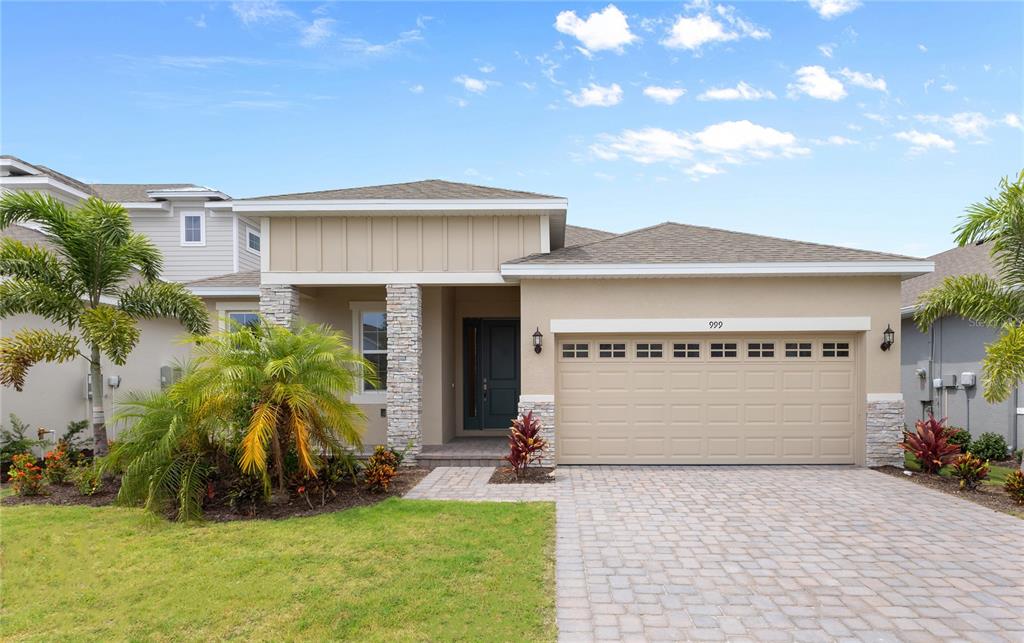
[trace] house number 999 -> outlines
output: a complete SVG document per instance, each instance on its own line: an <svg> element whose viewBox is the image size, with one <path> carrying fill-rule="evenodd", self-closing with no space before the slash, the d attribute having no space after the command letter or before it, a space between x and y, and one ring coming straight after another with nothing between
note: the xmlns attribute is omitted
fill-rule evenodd
<svg viewBox="0 0 1024 643"><path fill-rule="evenodd" d="M723 328L723 321L717 320L712 320L708 322L709 324L709 328L712 329L719 329Z"/></svg>

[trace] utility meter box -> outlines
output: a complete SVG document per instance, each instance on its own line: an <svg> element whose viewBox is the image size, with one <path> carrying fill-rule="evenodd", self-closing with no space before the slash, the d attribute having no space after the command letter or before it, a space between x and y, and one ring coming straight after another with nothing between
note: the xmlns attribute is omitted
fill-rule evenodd
<svg viewBox="0 0 1024 643"><path fill-rule="evenodd" d="M972 388L976 386L976 374L972 372L963 372L960 376L960 385L964 388Z"/></svg>
<svg viewBox="0 0 1024 643"><path fill-rule="evenodd" d="M942 379L944 388L956 388L957 384L957 374L945 374Z"/></svg>

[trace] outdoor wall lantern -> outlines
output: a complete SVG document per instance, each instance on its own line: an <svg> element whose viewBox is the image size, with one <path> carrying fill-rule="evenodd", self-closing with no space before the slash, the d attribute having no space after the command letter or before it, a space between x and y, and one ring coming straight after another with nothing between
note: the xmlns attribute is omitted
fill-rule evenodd
<svg viewBox="0 0 1024 643"><path fill-rule="evenodd" d="M891 327L891 325L887 324L887 328L883 333L883 340L880 346L881 350L886 351L893 345L895 337L895 333Z"/></svg>
<svg viewBox="0 0 1024 643"><path fill-rule="evenodd" d="M543 336L538 327L535 331L532 336L534 349L535 353L539 354L542 350L542 340Z"/></svg>

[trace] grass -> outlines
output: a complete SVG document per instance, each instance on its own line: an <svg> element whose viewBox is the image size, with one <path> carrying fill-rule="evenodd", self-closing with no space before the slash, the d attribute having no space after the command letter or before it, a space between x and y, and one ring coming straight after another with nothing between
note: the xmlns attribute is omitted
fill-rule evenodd
<svg viewBox="0 0 1024 643"><path fill-rule="evenodd" d="M2 508L0 640L207 640L211 639L304 640L554 640L556 633L554 622L554 508L550 503L461 503L390 499L378 505L318 516L277 521L250 521L192 526L155 521L135 509L39 506L18 506Z"/></svg>
<svg viewBox="0 0 1024 643"><path fill-rule="evenodd" d="M1007 467L996 465L990 465L989 477L982 484L997 486L1002 486L1005 482L1006 478L1016 469L1011 467ZM909 452L905 452L905 460L904 464L906 469L915 472L919 472L923 469L915 456ZM952 477L951 466L945 466L939 470L939 475L943 477Z"/></svg>

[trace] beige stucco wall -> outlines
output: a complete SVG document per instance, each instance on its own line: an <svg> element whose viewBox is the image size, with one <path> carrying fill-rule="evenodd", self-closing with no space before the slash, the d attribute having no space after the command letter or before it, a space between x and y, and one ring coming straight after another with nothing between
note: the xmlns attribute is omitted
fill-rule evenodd
<svg viewBox="0 0 1024 643"><path fill-rule="evenodd" d="M505 214L447 215L441 214L393 216L389 215L357 216L273 216L269 218L270 235L263 243L269 253L269 271L278 272L497 272L501 262L541 251L541 215Z"/></svg>
<svg viewBox="0 0 1024 643"><path fill-rule="evenodd" d="M900 392L899 335L895 346L885 353L877 348L887 324L899 329L900 280L894 277L836 277L740 278L523 280L520 286L521 310L522 394L554 395L557 338L550 332L550 319L693 318L794 317L842 317L867 316L871 318L871 329L864 338L865 380L863 388L866 394L879 393L890 394ZM538 356L532 349L530 334L538 326L544 334L545 349Z"/></svg>

